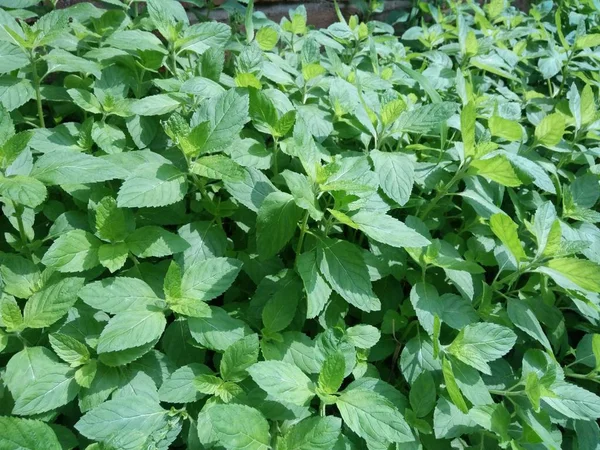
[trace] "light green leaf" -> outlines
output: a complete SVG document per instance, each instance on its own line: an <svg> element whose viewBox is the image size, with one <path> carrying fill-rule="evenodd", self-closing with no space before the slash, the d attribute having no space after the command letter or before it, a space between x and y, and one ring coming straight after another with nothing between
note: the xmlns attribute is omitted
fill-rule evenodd
<svg viewBox="0 0 600 450"><path fill-rule="evenodd" d="M229 288L237 276L241 268L242 264L240 261L232 258L211 258L205 260L199 261L187 268L182 275L181 288L181 296L187 298L195 299L203 301L209 301L220 295Z"/></svg>
<svg viewBox="0 0 600 450"><path fill-rule="evenodd" d="M68 277L63 279L52 279L40 290L31 296L27 302L24 309L24 319L25 323L28 328L45 328L62 318L77 301L77 295L83 284L83 278Z"/></svg>
<svg viewBox="0 0 600 450"><path fill-rule="evenodd" d="M372 150L369 155L374 165L375 171L379 178L379 184L382 190L392 199L402 206L406 204L410 197L414 181L414 165L413 161L403 154L395 153L382 152L378 150Z"/></svg>
<svg viewBox="0 0 600 450"><path fill-rule="evenodd" d="M516 336L512 330L503 326L491 323L479 323L471 325L467 325L452 342L448 348L448 352L466 364L471 366L487 374L491 374L488 362L493 361L501 357L510 351L516 342Z"/></svg>
<svg viewBox="0 0 600 450"><path fill-rule="evenodd" d="M318 240L317 253L317 263L321 273L335 291L351 304L364 311L370 311L379 310L381 306L378 298L374 295L366 264L363 259L362 253L359 248L346 241L327 238L322 238Z"/></svg>
<svg viewBox="0 0 600 450"><path fill-rule="evenodd" d="M221 444L226 448L232 450L268 450L270 447L270 442L269 425L267 421L259 411L248 406L231 404L232 405L217 405L210 407L207 411L213 431Z"/></svg>
<svg viewBox="0 0 600 450"><path fill-rule="evenodd" d="M324 362L318 378L318 387L326 393L329 394L333 394L337 392L343 382L346 369L345 356L339 351L333 352L327 356Z"/></svg>
<svg viewBox="0 0 600 450"><path fill-rule="evenodd" d="M506 119L502 117L494 115L490 118L488 123L492 134L493 135L509 141L519 141L522 139L523 131L521 127L517 121Z"/></svg>
<svg viewBox="0 0 600 450"><path fill-rule="evenodd" d="M138 229L129 235L125 241L131 252L135 255L142 258L151 257L162 257L182 252L190 246L187 242L177 235L168 231L161 227L155 226L146 226Z"/></svg>
<svg viewBox="0 0 600 450"><path fill-rule="evenodd" d="M54 150L41 156L35 163L32 171L31 176L48 185L72 184L81 183L93 183L116 179L124 179L129 175L128 171L102 158L97 157L69 150Z"/></svg>
<svg viewBox="0 0 600 450"><path fill-rule="evenodd" d="M194 379L199 375L211 373L210 369L206 366L202 364L193 363L178 368L165 380L158 391L159 397L162 402L175 403L190 403L198 400L204 396L195 388Z"/></svg>
<svg viewBox="0 0 600 450"><path fill-rule="evenodd" d="M280 361L263 361L250 366L247 370L250 375L256 384L274 398L282 402L287 402L299 405L305 405L315 394L315 387L312 381L297 367L291 364Z"/></svg>
<svg viewBox="0 0 600 450"><path fill-rule="evenodd" d="M167 424L167 411L162 408L156 400L144 395L134 395L112 399L103 403L85 414L74 426L84 437L101 442L108 446L125 450L135 450L143 447L152 433L164 428Z"/></svg>
<svg viewBox="0 0 600 450"><path fill-rule="evenodd" d="M43 183L34 178L20 175L4 178L0 178L0 196L17 204L26 206L30 208L35 208L43 203L47 196L47 190Z"/></svg>
<svg viewBox="0 0 600 450"><path fill-rule="evenodd" d="M300 255L296 258L296 269L302 279L307 298L307 318L315 318L323 309L331 294L332 290L319 272L316 260L317 255L315 249Z"/></svg>
<svg viewBox="0 0 600 450"><path fill-rule="evenodd" d="M490 218L490 226L493 232L516 259L517 263L526 259L526 255L518 235L518 225L506 214L499 213L497 214L493 214Z"/></svg>
<svg viewBox="0 0 600 450"><path fill-rule="evenodd" d="M217 307L211 307L211 317L193 318L188 319L189 326L192 337L203 346L207 348L220 351L224 351L231 345L251 332L245 323L241 320L230 316L225 310Z"/></svg>
<svg viewBox="0 0 600 450"><path fill-rule="evenodd" d="M62 272L78 272L90 269L96 267L99 263L98 252L101 242L92 234L83 230L73 230L59 237L52 245L44 255L41 262L48 267L52 267Z"/></svg>
<svg viewBox="0 0 600 450"><path fill-rule="evenodd" d="M532 309L530 307L525 301L516 299L508 299L507 304L507 312L509 317L514 324L516 326L524 332L542 344L548 351L552 352L552 347Z"/></svg>
<svg viewBox="0 0 600 450"><path fill-rule="evenodd" d="M385 443L393 442L400 443L411 442L415 440L411 430L401 414L388 399L371 390L358 388L347 390L340 395L336 402L344 423L354 432L368 442Z"/></svg>
<svg viewBox="0 0 600 450"><path fill-rule="evenodd" d="M565 121L563 116L557 113L553 113L544 117L536 127L535 130L535 137L538 143L545 146L556 146L562 139L565 129Z"/></svg>
<svg viewBox="0 0 600 450"><path fill-rule="evenodd" d="M462 110L460 116L461 129L465 158L471 156L471 157L475 155L475 140L476 118L476 109L475 105L471 100Z"/></svg>
<svg viewBox="0 0 600 450"><path fill-rule="evenodd" d="M406 225L402 222L386 214L362 211L351 216L351 219L357 224L359 229L365 233L368 237L376 241L395 247L404 248L423 247L429 245L430 241L425 237Z"/></svg>
<svg viewBox="0 0 600 450"><path fill-rule="evenodd" d="M145 310L147 306L158 305L159 299L149 285L143 281L136 278L118 277L114 278L106 278L102 280L93 282L88 284L79 291L78 295L85 303L94 308L111 314L115 314L128 311L136 311Z"/></svg>
<svg viewBox="0 0 600 450"><path fill-rule="evenodd" d="M226 156L220 154L201 157L195 160L190 169L195 174L208 178L220 180L237 181L243 180L245 176L245 171L241 166Z"/></svg>
<svg viewBox="0 0 600 450"><path fill-rule="evenodd" d="M4 450L60 450L63 448L52 428L47 424L41 421L25 419L13 417L0 417L0 447Z"/></svg>
<svg viewBox="0 0 600 450"><path fill-rule="evenodd" d="M119 351L141 346L154 340L161 336L166 325L166 320L162 311L143 310L139 311L127 311L119 313L110 320L100 335L98 341L97 350L98 354Z"/></svg>
<svg viewBox="0 0 600 450"><path fill-rule="evenodd" d="M331 416L325 417L310 417L302 420L290 428L281 440L283 449L288 450L330 450L335 447L341 434L341 419Z"/></svg>
<svg viewBox="0 0 600 450"><path fill-rule="evenodd" d="M468 412L468 408L459 388L454 375L451 362L446 358L442 358L442 371L447 391L452 401L457 408L462 412L466 414Z"/></svg>
<svg viewBox="0 0 600 450"><path fill-rule="evenodd" d="M352 326L346 330L346 336L350 343L358 348L365 349L369 349L376 345L382 335L379 330L373 326L364 324Z"/></svg>
<svg viewBox="0 0 600 450"><path fill-rule="evenodd" d="M136 207L157 207L170 205L183 199L187 191L187 179L184 173L171 164L162 164L148 163L140 168L122 184L118 192L117 201L118 206L131 208Z"/></svg>
<svg viewBox="0 0 600 450"><path fill-rule="evenodd" d="M553 409L567 417L574 419L587 420L597 420L600 416L600 397L593 393L576 385L560 381L550 387L550 391L554 394L546 395L542 394L542 401Z"/></svg>
<svg viewBox="0 0 600 450"><path fill-rule="evenodd" d="M588 291L596 292L600 292L600 266L590 261L576 258L555 258L546 263L547 267L581 288Z"/></svg>
<svg viewBox="0 0 600 450"><path fill-rule="evenodd" d="M259 342L257 334L251 334L235 342L225 350L220 363L220 374L224 381L240 382L248 376L246 369L257 362L259 353Z"/></svg>
<svg viewBox="0 0 600 450"><path fill-rule="evenodd" d="M471 171L475 174L485 177L504 186L511 187L520 186L522 183L510 162L504 155L497 155L490 158L476 160L471 163Z"/></svg>
<svg viewBox="0 0 600 450"><path fill-rule="evenodd" d="M85 344L68 335L60 333L54 333L49 336L49 341L51 346L54 351L62 360L71 365L71 367L77 367L87 362L90 358L90 354Z"/></svg>
<svg viewBox="0 0 600 450"><path fill-rule="evenodd" d="M173 97L167 94L157 94L138 99L133 101L130 106L130 111L134 114L141 116L154 116L166 114L175 110L180 107L180 102Z"/></svg>

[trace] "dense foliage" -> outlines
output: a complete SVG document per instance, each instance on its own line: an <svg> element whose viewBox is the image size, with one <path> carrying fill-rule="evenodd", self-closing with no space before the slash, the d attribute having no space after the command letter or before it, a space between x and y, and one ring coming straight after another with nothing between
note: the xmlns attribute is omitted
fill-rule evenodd
<svg viewBox="0 0 600 450"><path fill-rule="evenodd" d="M176 0L148 0L146 10L136 3L107 0L108 11L87 3L42 14L35 0L1 1L0 17L0 229L0 449L197 449L292 450L501 448L598 450L599 446L600 304L599 154L600 6L596 0L542 2L526 14L498 0L485 4L453 2L437 7L424 1L392 24L350 17L321 30L308 29L303 6L276 24L249 6L227 4L233 21L189 23L188 14Z"/></svg>

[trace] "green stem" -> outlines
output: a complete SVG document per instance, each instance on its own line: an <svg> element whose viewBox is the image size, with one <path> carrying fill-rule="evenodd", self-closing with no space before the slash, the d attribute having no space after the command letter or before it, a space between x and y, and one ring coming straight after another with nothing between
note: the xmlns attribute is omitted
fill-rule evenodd
<svg viewBox="0 0 600 450"><path fill-rule="evenodd" d="M28 239L26 234L22 217L23 208L19 205L17 205L13 200L12 204L15 211L15 215L17 220L18 229L22 246L31 257L31 254L28 245Z"/></svg>
<svg viewBox="0 0 600 450"><path fill-rule="evenodd" d="M465 171L465 166L461 165L453 177L436 195L428 204L426 208L421 212L419 213L418 217L422 220L424 220L437 204L448 192L462 177Z"/></svg>
<svg viewBox="0 0 600 450"><path fill-rule="evenodd" d="M326 404L322 401L321 400L319 411L320 409L320 415L321 417L325 417L326 415Z"/></svg>
<svg viewBox="0 0 600 450"><path fill-rule="evenodd" d="M274 154L273 159L273 166L274 174L276 177L279 173L278 166L278 141L276 138L272 138L274 139L273 150Z"/></svg>
<svg viewBox="0 0 600 450"><path fill-rule="evenodd" d="M309 216L309 212L307 211L306 210L301 226L301 230L298 242L296 249L296 257L301 254L304 239L306 232L307 224Z"/></svg>
<svg viewBox="0 0 600 450"><path fill-rule="evenodd" d="M37 71L36 60L34 51L32 51L30 55L30 59L32 70L33 81L36 97L37 109L39 120L39 124L41 128L45 128L45 123L43 110L42 105L42 101L40 88L40 84L41 84L39 75Z"/></svg>

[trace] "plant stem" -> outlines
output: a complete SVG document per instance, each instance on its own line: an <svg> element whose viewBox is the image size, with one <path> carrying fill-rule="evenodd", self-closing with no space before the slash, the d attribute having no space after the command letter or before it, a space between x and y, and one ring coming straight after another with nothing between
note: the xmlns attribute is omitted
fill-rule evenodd
<svg viewBox="0 0 600 450"><path fill-rule="evenodd" d="M428 204L426 208L418 215L419 219L424 220L437 204L448 192L462 177L465 171L464 166L461 165L453 177L436 195Z"/></svg>
<svg viewBox="0 0 600 450"><path fill-rule="evenodd" d="M326 404L322 401L321 400L319 411L320 409L320 415L321 417L325 417L326 413Z"/></svg>
<svg viewBox="0 0 600 450"><path fill-rule="evenodd" d="M32 51L30 55L30 59L32 70L33 81L36 97L37 109L39 121L40 128L45 128L45 123L42 105L42 101L40 87L40 80L39 75L37 71L36 60L34 51Z"/></svg>
<svg viewBox="0 0 600 450"><path fill-rule="evenodd" d="M278 141L274 136L273 153L274 153L273 158L273 168L274 174L276 177L279 173L278 166L278 158L277 160L278 152Z"/></svg>
<svg viewBox="0 0 600 450"><path fill-rule="evenodd" d="M296 257L301 253L304 239L306 233L306 229L309 215L309 211L306 211L301 225L301 230L298 242L296 249Z"/></svg>

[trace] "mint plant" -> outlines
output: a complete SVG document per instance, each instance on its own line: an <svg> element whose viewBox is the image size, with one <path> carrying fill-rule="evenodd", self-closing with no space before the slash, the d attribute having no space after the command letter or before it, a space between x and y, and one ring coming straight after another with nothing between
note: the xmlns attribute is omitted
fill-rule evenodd
<svg viewBox="0 0 600 450"><path fill-rule="evenodd" d="M526 14L502 0L423 2L385 22L371 20L386 2L359 1L360 16L344 17L335 3L339 21L321 30L308 26L305 7L299 5L277 24L248 4L225 3L229 23L199 20L177 0L104 0L106 10L89 2L47 11L37 0L0 1L0 229L0 449L167 449L287 450L499 448L506 449L596 449L600 438L600 243L599 87L600 11L596 0L539 1Z"/></svg>

